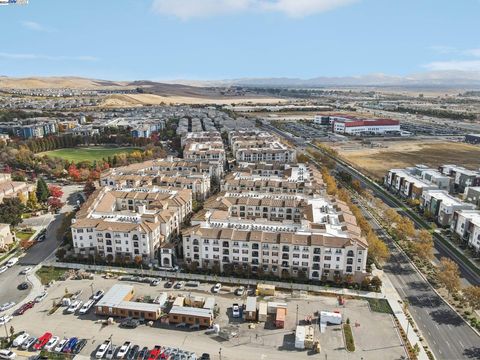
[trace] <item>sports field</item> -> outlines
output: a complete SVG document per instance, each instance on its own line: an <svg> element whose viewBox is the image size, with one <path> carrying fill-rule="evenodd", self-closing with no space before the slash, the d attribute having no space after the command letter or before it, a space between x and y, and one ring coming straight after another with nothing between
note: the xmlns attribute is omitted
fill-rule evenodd
<svg viewBox="0 0 480 360"><path fill-rule="evenodd" d="M60 149L51 151L43 152L39 154L40 156L45 155L62 158L66 160L77 162L100 160L107 157L121 154L122 153L130 153L136 150L140 150L137 148L131 147L108 148L102 147L92 147L88 148L72 148Z"/></svg>

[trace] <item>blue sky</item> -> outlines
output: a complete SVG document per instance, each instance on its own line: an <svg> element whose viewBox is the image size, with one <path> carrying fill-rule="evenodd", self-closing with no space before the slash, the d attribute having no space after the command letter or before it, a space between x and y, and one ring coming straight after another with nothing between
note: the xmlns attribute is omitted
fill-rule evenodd
<svg viewBox="0 0 480 360"><path fill-rule="evenodd" d="M40 76L68 75L121 80L148 79L154 80L171 79L228 79L248 77L291 77L310 78L318 76L346 76L380 73L400 75L436 70L455 70L480 71L480 0L188 0L30 0L28 5L0 6L0 75L15 76Z"/></svg>

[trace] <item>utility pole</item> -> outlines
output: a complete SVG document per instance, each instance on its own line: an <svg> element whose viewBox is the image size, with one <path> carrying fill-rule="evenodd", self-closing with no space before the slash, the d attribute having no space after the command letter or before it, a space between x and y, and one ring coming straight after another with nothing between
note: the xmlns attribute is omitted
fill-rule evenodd
<svg viewBox="0 0 480 360"><path fill-rule="evenodd" d="M221 360L222 358L222 349L220 346L219 353L219 359Z"/></svg>
<svg viewBox="0 0 480 360"><path fill-rule="evenodd" d="M93 283L91 283L90 286L92 294L92 298L94 294L94 292Z"/></svg>
<svg viewBox="0 0 480 360"><path fill-rule="evenodd" d="M297 303L296 310L296 325L298 325L298 316L299 306Z"/></svg>

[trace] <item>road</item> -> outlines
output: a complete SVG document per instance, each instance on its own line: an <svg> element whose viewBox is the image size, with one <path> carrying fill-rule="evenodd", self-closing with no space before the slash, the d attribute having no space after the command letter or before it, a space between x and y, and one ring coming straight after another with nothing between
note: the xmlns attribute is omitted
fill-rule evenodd
<svg viewBox="0 0 480 360"><path fill-rule="evenodd" d="M0 275L0 305L9 302L13 301L17 304L21 302L29 293L29 289L25 290L18 290L17 286L21 283L25 281L25 275L19 275L24 266L18 264L13 266Z"/></svg>
<svg viewBox="0 0 480 360"><path fill-rule="evenodd" d="M19 263L23 265L37 265L53 254L61 241L58 237L58 232L66 213L70 212L76 204L77 194L83 187L75 185L73 186L66 186L62 187L64 194L62 200L66 203L62 208L60 213L53 216L53 220L48 224L45 241L36 244L28 250L26 254L20 259Z"/></svg>

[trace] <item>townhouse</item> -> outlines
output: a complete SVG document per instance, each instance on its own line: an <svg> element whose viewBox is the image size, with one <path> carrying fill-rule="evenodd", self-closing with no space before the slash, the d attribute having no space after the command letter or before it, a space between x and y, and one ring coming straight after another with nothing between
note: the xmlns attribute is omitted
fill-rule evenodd
<svg viewBox="0 0 480 360"><path fill-rule="evenodd" d="M12 181L11 174L7 173L0 173L0 204L6 198L15 198L21 195L26 199L28 199L29 192L35 191L35 185L24 182Z"/></svg>
<svg viewBox="0 0 480 360"><path fill-rule="evenodd" d="M451 226L451 230L460 237L460 239L470 246L478 253L480 253L480 211L476 210L461 210L454 213L453 220Z"/></svg>
<svg viewBox="0 0 480 360"><path fill-rule="evenodd" d="M326 280L349 275L356 281L361 281L366 273L366 262L368 247L366 240L362 237L355 218L345 203L319 196L282 195L247 192L245 193L228 193L205 205L205 209L192 219L192 227L183 231L183 248L184 258L187 264L193 263L202 268L217 268L221 271L235 270L241 267L245 269L250 268L252 272L270 273L278 277L297 276L301 274L312 280Z"/></svg>
<svg viewBox="0 0 480 360"><path fill-rule="evenodd" d="M464 193L463 197L465 201L473 204L477 206L478 207L480 207L480 186L476 186L478 187L466 187Z"/></svg>
<svg viewBox="0 0 480 360"><path fill-rule="evenodd" d="M450 226L451 222L452 222L455 211L464 210L475 209L475 205L464 202L450 195L445 190L427 190L422 193L421 203L421 207L424 211L428 211L435 219L438 225L445 227Z"/></svg>
<svg viewBox="0 0 480 360"><path fill-rule="evenodd" d="M467 169L461 166L453 165L444 165L439 167L439 171L443 174L448 176L452 178L453 182L452 192L464 193L466 187L473 186L480 186L480 172L472 170Z"/></svg>
<svg viewBox="0 0 480 360"><path fill-rule="evenodd" d="M402 169L391 169L388 173L384 179L384 183L387 188L391 191L398 194L403 197L414 200L420 200L423 192L429 190L439 189L437 185L430 183L412 175L406 170Z"/></svg>
<svg viewBox="0 0 480 360"><path fill-rule="evenodd" d="M148 263L159 261L160 265L166 267L173 266L174 262L175 249L172 243L176 240L181 224L192 211L192 194L190 190L180 190L153 186L137 188L113 188L106 186L95 191L76 214L71 227L74 252L82 256L87 256L96 254L110 262L122 258L131 261L141 261Z"/></svg>
<svg viewBox="0 0 480 360"><path fill-rule="evenodd" d="M321 193L324 189L324 185L321 174L315 167L302 164L298 164L294 165L277 163L276 165L271 164L259 163L258 165L250 163L242 163L235 171L227 175L221 182L221 190L229 192L241 191L245 190L272 193L291 193L308 194Z"/></svg>

